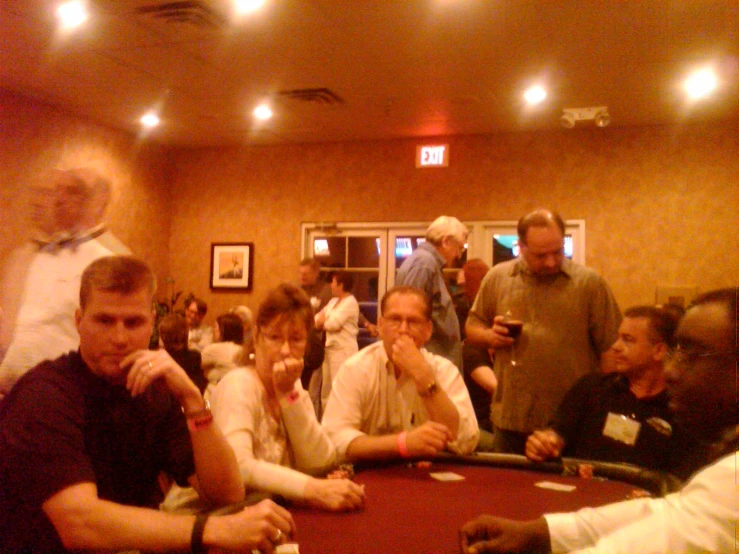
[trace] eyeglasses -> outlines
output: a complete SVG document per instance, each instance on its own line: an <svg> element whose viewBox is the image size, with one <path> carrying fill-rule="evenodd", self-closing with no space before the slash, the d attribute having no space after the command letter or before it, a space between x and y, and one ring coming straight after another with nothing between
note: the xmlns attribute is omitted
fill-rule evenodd
<svg viewBox="0 0 739 554"><path fill-rule="evenodd" d="M291 337L286 339L282 334L265 334L262 335L269 346L273 348L280 348L287 342L291 349L297 349L305 347L307 341L307 337Z"/></svg>
<svg viewBox="0 0 739 554"><path fill-rule="evenodd" d="M733 350L717 351L702 351L696 348L687 348L678 344L675 349L668 353L668 356L673 363L683 363L681 362L694 363L702 358L709 358L736 355L737 351Z"/></svg>
<svg viewBox="0 0 739 554"><path fill-rule="evenodd" d="M405 322L409 330L417 331L423 328L426 323L426 320L422 318L412 317L405 318L399 315L392 314L382 318L386 325L393 329L399 329L402 325Z"/></svg>
<svg viewBox="0 0 739 554"><path fill-rule="evenodd" d="M460 254L464 253L466 249L466 245L465 242L461 242L456 238L452 236L449 236L450 240L457 246L460 252Z"/></svg>

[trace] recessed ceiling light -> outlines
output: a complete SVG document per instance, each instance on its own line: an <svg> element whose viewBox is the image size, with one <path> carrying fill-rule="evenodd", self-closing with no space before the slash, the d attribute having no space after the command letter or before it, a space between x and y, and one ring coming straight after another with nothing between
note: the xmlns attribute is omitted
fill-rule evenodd
<svg viewBox="0 0 739 554"><path fill-rule="evenodd" d="M273 115L273 111L266 105L264 104L259 106L253 111L253 115L259 120L264 121L270 119Z"/></svg>
<svg viewBox="0 0 739 554"><path fill-rule="evenodd" d="M237 15L243 15L252 13L260 9L265 4L265 0L234 0L234 5Z"/></svg>
<svg viewBox="0 0 739 554"><path fill-rule="evenodd" d="M158 126L160 122L160 118L153 112L150 112L141 117L140 121L143 126L148 128L152 128Z"/></svg>
<svg viewBox="0 0 739 554"><path fill-rule="evenodd" d="M710 69L702 69L695 72L687 78L684 84L685 89L691 99L699 99L707 96L715 90L717 86L717 79L715 73Z"/></svg>
<svg viewBox="0 0 739 554"><path fill-rule="evenodd" d="M59 5L56 11L57 16L63 29L72 29L78 27L88 19L88 12L83 2L76 0L72 0Z"/></svg>
<svg viewBox="0 0 739 554"><path fill-rule="evenodd" d="M547 95L546 91L542 87L537 85L531 87L524 92L524 98L528 104L533 105L539 104L541 102L545 99Z"/></svg>

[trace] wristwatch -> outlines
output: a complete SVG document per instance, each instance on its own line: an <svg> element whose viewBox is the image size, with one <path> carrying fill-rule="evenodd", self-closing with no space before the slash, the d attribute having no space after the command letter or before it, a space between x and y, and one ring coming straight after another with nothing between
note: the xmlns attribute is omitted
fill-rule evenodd
<svg viewBox="0 0 739 554"><path fill-rule="evenodd" d="M438 386L436 380L434 380L423 390L418 393L422 398L432 397L438 390Z"/></svg>

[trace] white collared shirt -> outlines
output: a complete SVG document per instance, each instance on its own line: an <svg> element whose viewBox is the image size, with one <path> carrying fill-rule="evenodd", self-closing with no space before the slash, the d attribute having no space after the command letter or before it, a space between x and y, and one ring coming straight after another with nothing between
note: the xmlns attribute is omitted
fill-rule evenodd
<svg viewBox="0 0 739 554"><path fill-rule="evenodd" d="M551 538L552 552L572 552L598 554L635 552L647 554L658 553L735 552L738 546L736 532L739 519L739 483L737 477L739 454L733 453L696 473L680 492L668 495L663 498L634 500L612 504L598 508L587 508L571 513L545 515Z"/></svg>
<svg viewBox="0 0 739 554"><path fill-rule="evenodd" d="M336 447L340 459L344 459L349 444L358 437L364 435L378 436L412 430L429 420L429 415L413 381L404 375L396 379L392 365L389 361L382 341L364 348L345 362L334 381L331 394L323 418L323 424ZM470 397L459 370L448 360L421 349L422 354L433 371L437 386L445 391L459 412L460 422L456 440L448 445L449 449L460 454L473 452L479 437L479 430Z"/></svg>

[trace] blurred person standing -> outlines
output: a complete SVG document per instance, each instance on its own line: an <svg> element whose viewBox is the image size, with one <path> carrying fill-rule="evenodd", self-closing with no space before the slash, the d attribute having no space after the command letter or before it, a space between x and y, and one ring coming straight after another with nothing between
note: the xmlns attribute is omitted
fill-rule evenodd
<svg viewBox="0 0 739 554"><path fill-rule="evenodd" d="M74 326L74 313L78 306L78 293L82 272L89 263L103 256L126 254L131 252L105 227L104 216L111 194L111 182L93 168L79 167L65 170L52 170L50 174L53 204L37 198L33 204L33 219L42 235L35 240L36 250L31 256L24 256L25 270L16 266L7 277L2 291L10 296L3 304L9 306L3 326L3 339L9 339L0 368L0 395L6 394L22 374L42 360L54 358L76 348L80 338ZM7 283L15 281L16 286Z"/></svg>

